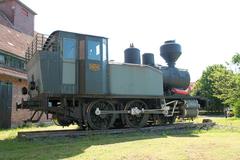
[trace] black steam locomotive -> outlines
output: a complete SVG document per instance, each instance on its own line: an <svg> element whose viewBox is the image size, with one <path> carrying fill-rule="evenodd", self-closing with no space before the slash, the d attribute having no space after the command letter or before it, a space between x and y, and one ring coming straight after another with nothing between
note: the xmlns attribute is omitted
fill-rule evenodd
<svg viewBox="0 0 240 160"><path fill-rule="evenodd" d="M198 115L200 106L204 104L204 100L199 97L192 97L185 91L188 87L190 82L190 76L187 70L179 69L175 67L175 63L181 54L181 46L173 41L166 41L160 48L160 55L167 61L168 66L155 65L154 60L154 56L151 52L143 54L142 59L143 64L141 64L140 50L136 48L131 43L130 47L124 51L125 63L117 63L108 61L108 39L103 37L60 31L55 31L48 37L38 34L26 52L27 68L29 86L22 89L23 93L29 96L16 106L18 109L29 109L35 111L29 121L38 121L43 114L50 115L56 124L63 126L67 126L71 124L78 124L81 128L102 129L129 127L142 127L148 125L157 125L169 123L173 123L176 118L193 118ZM37 112L41 113L39 117L35 117Z"/></svg>

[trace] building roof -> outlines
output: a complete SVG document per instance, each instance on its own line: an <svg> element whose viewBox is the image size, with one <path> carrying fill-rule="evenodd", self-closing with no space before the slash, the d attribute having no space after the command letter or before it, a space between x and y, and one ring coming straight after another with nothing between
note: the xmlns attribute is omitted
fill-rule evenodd
<svg viewBox="0 0 240 160"><path fill-rule="evenodd" d="M33 38L32 36L22 33L10 28L0 24L0 50L3 51L16 55L21 57L25 57L25 52L29 44L32 42Z"/></svg>
<svg viewBox="0 0 240 160"><path fill-rule="evenodd" d="M25 8L33 14L36 15L38 14L35 12L30 8L22 2L20 0L16 0L16 2L20 4L21 6ZM0 0L0 3L4 3L2 2L6 1L8 0Z"/></svg>
<svg viewBox="0 0 240 160"><path fill-rule="evenodd" d="M7 17L1 10L0 12L0 22L4 25L11 28L14 28L13 25Z"/></svg>
<svg viewBox="0 0 240 160"><path fill-rule="evenodd" d="M37 15L37 13L35 12L30 8L23 3L19 0L16 0L18 3L30 11L32 14Z"/></svg>

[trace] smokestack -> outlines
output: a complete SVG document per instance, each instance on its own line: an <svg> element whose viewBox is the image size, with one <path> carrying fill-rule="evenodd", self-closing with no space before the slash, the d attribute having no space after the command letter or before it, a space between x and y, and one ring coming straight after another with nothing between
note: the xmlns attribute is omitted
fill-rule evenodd
<svg viewBox="0 0 240 160"><path fill-rule="evenodd" d="M168 40L170 41L165 41L165 42L160 48L160 53L161 57L165 60L169 67L175 67L175 63L178 59L180 56L182 52L181 51L181 46L179 44L175 43L175 40Z"/></svg>

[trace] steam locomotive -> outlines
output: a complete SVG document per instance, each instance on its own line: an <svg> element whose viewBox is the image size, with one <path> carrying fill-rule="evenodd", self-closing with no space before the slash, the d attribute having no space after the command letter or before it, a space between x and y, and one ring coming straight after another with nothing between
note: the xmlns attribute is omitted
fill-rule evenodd
<svg viewBox="0 0 240 160"><path fill-rule="evenodd" d="M108 39L104 37L81 34L62 31L55 31L48 37L38 34L26 52L27 68L28 80L29 86L22 88L22 93L29 98L23 99L21 103L17 104L17 109L28 109L35 112L28 120L34 122L38 121L44 113L51 116L55 123L61 126L68 126L71 124L78 124L81 128L102 129L129 127L143 127L149 125L158 125L172 123L178 118L193 118L197 116L199 112L199 108L205 104L204 100L200 97L195 97L191 96L185 91L188 87L190 82L190 76L188 70L179 69L175 67L175 63L181 54L181 46L173 41L166 41L160 48L160 54L169 66L156 65L154 61L154 55L151 53L143 53L142 58L143 65L141 63L140 50L136 48L131 44L124 52L125 63L116 63L108 60ZM35 114L38 112L42 114Z"/></svg>

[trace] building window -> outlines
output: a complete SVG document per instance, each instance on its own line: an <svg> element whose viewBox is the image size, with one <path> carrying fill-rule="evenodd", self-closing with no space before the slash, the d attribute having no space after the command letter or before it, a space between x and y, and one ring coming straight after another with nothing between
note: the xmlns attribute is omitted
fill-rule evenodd
<svg viewBox="0 0 240 160"><path fill-rule="evenodd" d="M70 59L75 59L76 51L76 40L74 39L68 38L64 38L63 41L63 57L64 59L68 59L72 60Z"/></svg>
<svg viewBox="0 0 240 160"><path fill-rule="evenodd" d="M12 68L21 70L25 70L25 64L24 60L22 60L18 58L3 54L0 53L0 64L2 64L4 66Z"/></svg>
<svg viewBox="0 0 240 160"><path fill-rule="evenodd" d="M5 56L0 54L0 64L5 64Z"/></svg>

